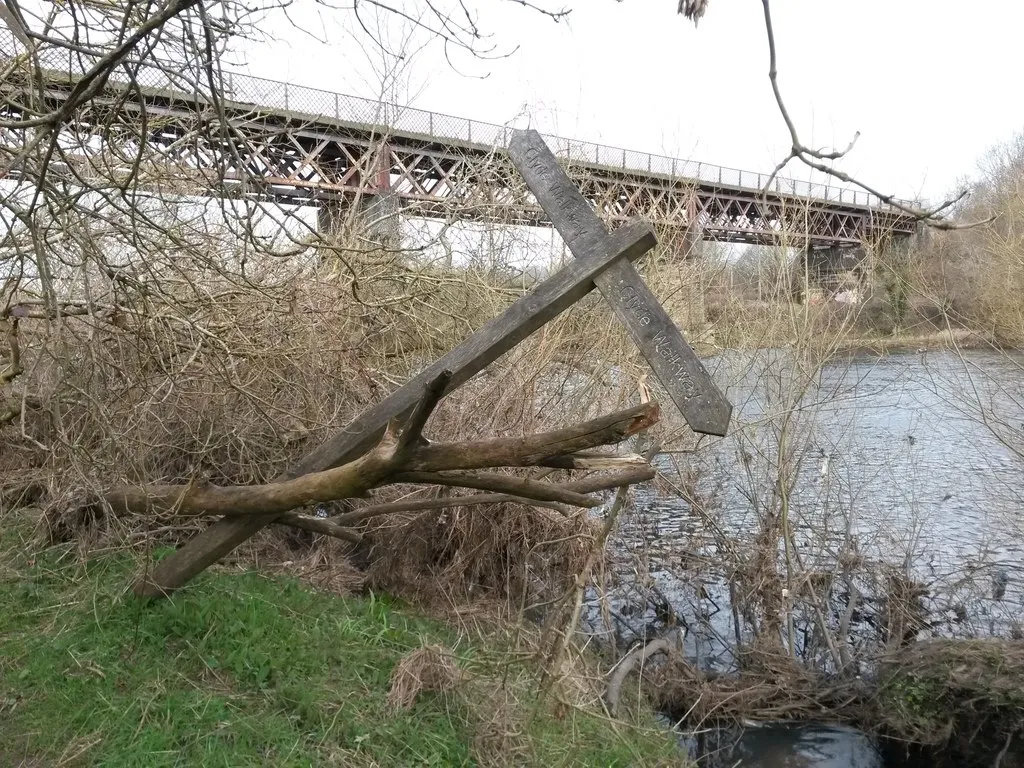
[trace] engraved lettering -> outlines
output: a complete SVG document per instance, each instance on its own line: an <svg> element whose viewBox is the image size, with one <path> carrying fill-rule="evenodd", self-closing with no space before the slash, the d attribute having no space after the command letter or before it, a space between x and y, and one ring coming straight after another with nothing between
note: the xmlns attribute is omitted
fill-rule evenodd
<svg viewBox="0 0 1024 768"><path fill-rule="evenodd" d="M685 396L689 398L694 396L696 389L692 377L687 370L680 354L673 349L671 339L662 328L653 338L653 342L658 354L671 366L670 370L673 377L683 388Z"/></svg>
<svg viewBox="0 0 1024 768"><path fill-rule="evenodd" d="M553 168L540 149L535 147L530 147L525 151L526 164L539 178L548 189L554 201L558 206L559 222L566 231L564 239L570 242L574 241L586 232L585 222L581 220L581 213L575 199L576 190L563 179L557 177Z"/></svg>
<svg viewBox="0 0 1024 768"><path fill-rule="evenodd" d="M675 349L673 339L663 326L653 335L652 342L656 354L668 364L667 372L678 385L684 397L688 400L696 395L697 387L686 366L686 362L680 352ZM646 304L643 296L635 286L627 285L622 288L620 303L623 308L631 313L642 326L650 326L654 321L653 313Z"/></svg>

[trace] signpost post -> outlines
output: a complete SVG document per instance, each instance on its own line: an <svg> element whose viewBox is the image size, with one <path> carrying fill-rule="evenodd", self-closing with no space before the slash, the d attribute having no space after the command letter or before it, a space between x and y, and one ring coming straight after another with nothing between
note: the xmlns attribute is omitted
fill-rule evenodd
<svg viewBox="0 0 1024 768"><path fill-rule="evenodd" d="M597 287L605 295L691 427L699 432L724 436L732 409L631 263L656 245L656 238L649 226L632 221L609 234L578 191L572 185L540 137L535 131L517 132L512 140L511 157L577 259L472 334L468 339L354 421L292 467L279 481L339 466L364 454L379 440L390 420L406 418L421 398L425 388L443 369L452 372L446 395ZM164 560L135 584L135 594L153 597L169 594L279 517L270 515L223 517Z"/></svg>

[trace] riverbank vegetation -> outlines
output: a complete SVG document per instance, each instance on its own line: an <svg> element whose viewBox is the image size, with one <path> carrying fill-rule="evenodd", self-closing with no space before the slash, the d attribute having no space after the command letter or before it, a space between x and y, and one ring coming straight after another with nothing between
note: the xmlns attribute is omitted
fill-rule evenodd
<svg viewBox="0 0 1024 768"><path fill-rule="evenodd" d="M658 477L632 492L607 490L598 509L499 498L467 505L461 491L410 482L302 509L311 516L352 520L358 542L285 526L271 526L173 599L146 605L123 593L126 585L203 526L170 514L121 514L107 502L109 488L147 484L248 485L267 483L499 312L569 257L515 225L479 227L454 210L436 226L408 225L400 238L381 238L354 204L322 231L314 210L278 207L229 194L215 200L181 193L180 177L201 173L140 140L127 185L123 156L31 142L17 152L20 181L5 180L0 283L0 506L4 522L0 616L0 758L147 764L173 751L198 761L365 764L679 764L684 758L666 733L652 734L651 705L692 734L753 719L835 718L930 748L977 749L990 763L1020 726L1019 578L988 551L951 572L930 571L917 535L926 521L909 492L880 517L864 487L873 481L901 493L914 477L856 472L845 441L865 420L852 352L1013 347L1024 341L1023 144L994 152L959 216L999 211L992 225L940 234L918 249L874 250L833 297L818 297L792 246L735 253L713 243L680 261L670 232L638 268L736 406L734 425L722 442L694 436L672 407L623 450L654 455ZM425 430L432 440L520 437L647 401L669 402L600 294L591 294L442 401ZM976 376L942 393L1022 458L1020 393L981 387ZM585 472L506 472L517 479L581 479ZM201 180L213 190L235 190L219 167ZM141 129L104 112L106 135ZM197 143L223 126L208 116L194 126ZM206 69L173 73L203 87ZM1021 523L995 514L1003 536ZM49 172L55 163L79 173L69 180ZM674 504L670 524L651 509ZM359 521L355 505L377 513ZM173 40L194 54L194 39ZM953 716L966 699L971 716Z"/></svg>
<svg viewBox="0 0 1024 768"><path fill-rule="evenodd" d="M649 489L679 505L698 526L669 538L663 550L635 493L623 507L610 494L596 515L506 502L416 510L409 502L438 502L449 492L398 486L374 494L371 504L404 502L407 507L364 521L357 545L294 529L270 528L231 556L230 569L183 592L172 610L230 616L255 599L292 618L286 630L318 643L321 619L304 612L309 598L286 580L297 574L346 595L338 609L345 616L366 606L345 584L407 601L400 615L384 614L366 633L427 613L447 615L455 628L434 621L423 643L460 647L458 609L485 610L509 627L538 625L536 643L518 653L521 704L557 713L560 686L572 685L581 642L593 646L585 717L597 717L605 678L630 650L681 632L685 640L636 666L620 686L630 701L645 701L691 731L757 719L840 718L879 733L925 742L895 698L886 712L867 707L884 685L874 672L925 636L985 633L972 606L994 577L993 564L981 563L952 590L920 578L914 541L879 555L878 541L901 534L897 524L864 536L857 488L833 453L814 433L825 403L857 398L856 386L842 378L858 310L780 300L764 310L767 323L739 315L753 332L785 328L787 342L764 349L721 349L727 315L704 327L709 364L739 409L725 452L695 439L671 410L633 449L661 441L660 473ZM263 483L507 305L530 284L501 258L451 268L335 238L291 259L248 257L245 270L210 261L146 266L156 275L134 301L119 281L82 264L95 305L62 303L83 310L50 317L30 291L9 298L20 371L7 383L16 415L4 426L3 489L5 521L16 509L35 535L7 552L5 577L14 596L27 590L2 632L19 664L6 668L5 700L20 707L26 733L36 718L68 715L42 671L53 664L27 647L27 635L52 637L56 648L93 620L106 642L143 626L151 642L168 628L162 607L152 615L119 592L159 554L184 541L201 527L169 516L120 516L95 501L113 483L206 481L215 484ZM666 401L600 297L592 295L442 402L428 428L432 440L524 435L637 403L645 387ZM65 746L79 748L98 738L92 755L165 748L193 723L173 711L163 732L111 733L106 722L84 720ZM705 272L655 258L641 265L643 275L685 328L701 321L691 302ZM456 705L441 695L429 717L430 751L475 759L474 703ZM259 732L292 738L282 698L259 690L200 704L228 708ZM510 729L539 764L575 755L619 755L624 746L602 742L588 753L577 743L554 759L542 735L522 734L517 712ZM403 729L396 727L367 759L401 765ZM414 630L393 653L366 646L358 654L382 654L392 666L416 646ZM101 685L116 648L100 644L104 658L82 661ZM37 590L41 566L56 556L61 581ZM176 642L189 649L209 628L201 617ZM308 511L329 516L353 511L352 503L339 501ZM334 738L314 728L294 755L312 754L314 740ZM239 573L252 568L285 574L280 584ZM101 580L73 573L99 557ZM245 651L269 660L277 638ZM188 683L155 683L174 701ZM257 739L230 747L255 754L268 746ZM365 707L375 713L385 693L382 681ZM150 684L117 666L128 688ZM355 759L347 736L335 742L339 755ZM209 247L205 231L188 242L197 251ZM247 635L266 637L258 625L242 622ZM633 706L614 709L648 724ZM324 697L307 706L334 712ZM720 467L739 467L723 485ZM235 631L215 651L228 655ZM81 660L81 638L67 647Z"/></svg>
<svg viewBox="0 0 1024 768"><path fill-rule="evenodd" d="M946 310L951 320L990 334L999 342L1009 346L1019 347L1024 341L1024 309L1021 292L1024 287L1024 235L1021 230L1024 219L1024 132L988 149L980 159L978 172L967 184L970 193L958 206L956 213L963 221L977 221L994 215L994 220L982 226L955 232L934 233L916 256L912 276L912 286L921 297Z"/></svg>

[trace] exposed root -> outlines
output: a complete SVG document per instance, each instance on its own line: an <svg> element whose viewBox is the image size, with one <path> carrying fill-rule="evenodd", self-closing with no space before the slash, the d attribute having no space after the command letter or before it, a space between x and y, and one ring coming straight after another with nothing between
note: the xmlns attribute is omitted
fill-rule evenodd
<svg viewBox="0 0 1024 768"><path fill-rule="evenodd" d="M655 639L645 645L638 645L623 657L609 678L606 696L606 701L610 712L614 717L617 713L623 684L626 678L638 664L642 664L655 655L659 653L671 654L674 644L674 632L672 636L667 636Z"/></svg>

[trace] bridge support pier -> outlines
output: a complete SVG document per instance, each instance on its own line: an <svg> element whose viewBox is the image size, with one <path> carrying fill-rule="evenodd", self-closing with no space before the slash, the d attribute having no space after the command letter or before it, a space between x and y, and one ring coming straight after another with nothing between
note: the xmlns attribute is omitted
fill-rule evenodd
<svg viewBox="0 0 1024 768"><path fill-rule="evenodd" d="M932 229L919 221L915 224L915 230L911 240L912 246L916 249L922 249L927 248L931 241Z"/></svg>
<svg viewBox="0 0 1024 768"><path fill-rule="evenodd" d="M697 290L689 290L686 305L686 317L678 320L688 329L698 333L704 330L706 326L706 318L705 291L701 285ZM679 241L679 252L684 264L693 264L699 260L701 255L701 244L703 240L703 228L696 224L692 224L683 229Z"/></svg>
<svg viewBox="0 0 1024 768"><path fill-rule="evenodd" d="M703 229L697 226L686 226L674 225L658 231L659 245L657 258L661 261L677 263L695 260L701 255L700 245L703 240Z"/></svg>
<svg viewBox="0 0 1024 768"><path fill-rule="evenodd" d="M659 242L650 267L668 281L667 288L672 294L672 299L665 299L666 307L675 322L694 333L706 328L705 290L700 278L701 266L699 262L702 254L703 229L698 226L684 226L676 224L657 230Z"/></svg>
<svg viewBox="0 0 1024 768"><path fill-rule="evenodd" d="M685 228L680 239L680 254L684 260L697 259L700 254L700 245L703 240L703 229L697 225L692 225Z"/></svg>
<svg viewBox="0 0 1024 768"><path fill-rule="evenodd" d="M351 201L334 199L324 201L318 209L318 229L321 236L330 240L347 237L354 237L353 247L397 249L402 246L401 229L401 200L389 190L375 194L363 195L354 206Z"/></svg>
<svg viewBox="0 0 1024 768"><path fill-rule="evenodd" d="M841 247L835 244L817 248L809 243L803 253L804 266L809 288L816 288L830 296L851 286L852 282L861 282L860 268L865 256L863 247Z"/></svg>

